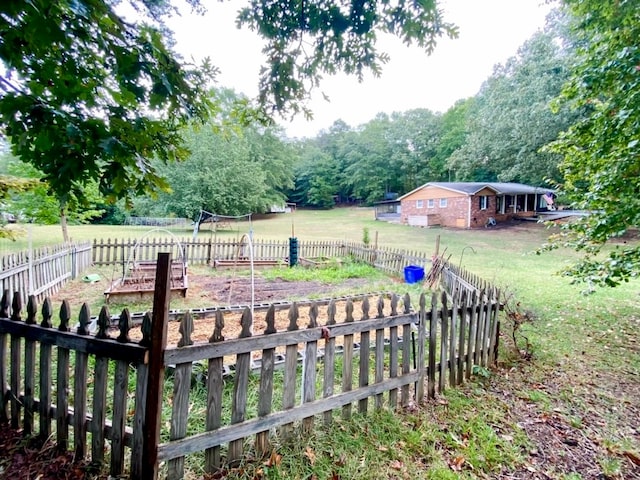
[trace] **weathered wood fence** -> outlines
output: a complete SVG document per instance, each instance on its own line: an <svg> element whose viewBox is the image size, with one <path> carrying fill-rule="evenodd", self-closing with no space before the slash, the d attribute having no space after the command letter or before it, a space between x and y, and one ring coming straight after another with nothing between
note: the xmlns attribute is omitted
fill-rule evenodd
<svg viewBox="0 0 640 480"><path fill-rule="evenodd" d="M247 241L240 239L199 239L184 238L174 240L170 238L147 238L142 240L130 239L119 239L93 240L93 265L120 265L131 260L142 261L155 261L159 252L171 251L173 258L178 259L184 255L190 264L213 264L218 260L232 260L249 257ZM432 259L423 252L372 246L354 242L330 241L300 241L298 245L299 257L312 259L333 258L350 256L357 260L366 262L390 274L402 275L404 267L410 264L428 266ZM279 261L286 263L289 256L289 244L288 240L280 241L253 239L252 244L254 261Z"/></svg>
<svg viewBox="0 0 640 480"><path fill-rule="evenodd" d="M5 255L0 258L1 269L0 274L0 283L1 291L8 291L11 299L15 292L20 292L22 304L26 304L29 295L34 295L39 302L46 297L55 293L70 279L75 279L85 271L91 264L92 246L90 242L82 244L68 244L42 248Z"/></svg>
<svg viewBox="0 0 640 480"><path fill-rule="evenodd" d="M112 475L121 475L125 470L125 446L131 449L131 465L129 470L132 478L141 478L140 458L142 454L147 380L147 348L129 340L128 334L131 324L127 309L122 312L117 338L108 338L109 316L105 306L100 314L97 334L89 335L88 326L91 319L88 307L84 305L78 317L79 326L72 330L69 325L77 323L72 320L68 302L62 302L56 327L53 323L53 307L48 298L43 302L40 313L35 296L31 295L24 313L20 292L14 292L13 301L5 289L0 306L0 422L9 420L13 428L22 427L26 435L37 435L43 440L54 438L60 450L74 449L76 459L81 460L90 452L92 461L100 464L105 458L106 440L110 441L110 471ZM150 333L150 319L146 318L143 329L143 346ZM134 385L130 385L133 370L136 374ZM129 399L130 393L135 399L133 406Z"/></svg>
<svg viewBox="0 0 640 480"><path fill-rule="evenodd" d="M184 238L180 240L147 238L142 240L122 239L93 240L93 265L120 265L128 261L154 261L159 251L171 251L173 258L186 258L187 262L194 264L214 265L216 261L246 259L249 254L246 240L230 239L221 240ZM402 277L404 268L409 265L417 265L429 270L432 264L432 258L424 252L378 246L366 245L362 243L338 241L300 241L298 247L299 257L310 259L349 257L368 264L389 274ZM445 286L452 292L466 291L468 295L479 289L490 290L490 284L465 270L443 261L442 269L439 273ZM252 245L255 262L273 261L288 262L289 248L289 241L253 240Z"/></svg>
<svg viewBox="0 0 640 480"><path fill-rule="evenodd" d="M449 305L446 294L421 297L414 310L408 297L393 297L388 304L382 299L351 299L339 306L334 303L327 306L326 313L311 305L301 323L302 312L294 304L288 312L289 323L283 331L275 327L275 310L269 310L261 321L267 326L258 336L250 328L259 321L247 308L241 318L242 331L237 338L225 338L222 317L218 318L208 341L195 342L191 339L192 319L185 315L181 325L182 338L164 351L165 367L175 365L169 439L158 446L158 461L167 462L167 479L178 479L183 477L185 456L205 450L205 471L214 472L226 464L241 460L247 447L263 455L271 451L270 432L279 431L280 438L293 435L294 429L309 431L317 421L329 426L336 413L347 419L354 408L363 413L375 409L407 406L411 401L422 403L425 396L433 398L436 392L458 384L469 378L475 365L489 366L496 360L498 327L496 292L482 293L471 298L463 294L456 303ZM196 432L190 409L196 390L192 386L192 372L199 363L207 369L205 384L207 401L201 411L206 420L201 430ZM225 395L224 358L232 358L234 363L231 392ZM280 367L283 386L280 391L277 387L276 374ZM228 409L230 403L231 410L226 422L222 421L223 406ZM250 405L250 399L256 397L258 405Z"/></svg>
<svg viewBox="0 0 640 480"><path fill-rule="evenodd" d="M415 304L406 296L350 298L331 302L322 308L313 303L303 309L293 302L288 311L278 313L274 305L265 312L218 311L205 338L193 338L194 317L186 312L179 325L179 341L167 346L169 253L159 255L153 315L146 315L137 339L132 342L131 319L127 310L121 313L118 331L109 339L109 314L105 306L99 314L97 334L88 334L89 311L85 304L80 312L77 329L70 332L71 316L67 302L60 307L59 326L52 326L53 307L46 299L39 314L35 296L30 296L24 320L20 293L5 293L0 304L0 418L9 419L14 427L22 426L26 432L48 438L54 429L59 448L69 449L70 427L77 460L89 456L98 464L108 458L112 477L126 473L125 448L130 448L130 478L155 478L161 468L168 479L182 478L187 456L204 450L206 471L212 471L242 458L246 448L252 443L257 452L268 452L274 431L287 438L297 429L310 430L317 421L330 425L335 414L348 418L355 407L360 412L382 408L396 408L431 396L470 377L474 365L489 366L496 360L499 334L499 292L493 288L450 296L446 291L428 296L423 294ZM172 394L164 397L165 370L171 372ZM194 411L195 398L203 389L207 391L200 411ZM242 328L238 334L226 334L228 328L239 320ZM204 416L204 427L193 420ZM169 405L171 413L167 418L162 412ZM169 425L168 431L161 432L162 425Z"/></svg>

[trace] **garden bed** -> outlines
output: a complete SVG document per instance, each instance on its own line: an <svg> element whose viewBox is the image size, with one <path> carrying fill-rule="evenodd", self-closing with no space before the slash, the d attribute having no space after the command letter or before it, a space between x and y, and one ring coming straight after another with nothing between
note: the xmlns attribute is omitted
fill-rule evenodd
<svg viewBox="0 0 640 480"><path fill-rule="evenodd" d="M124 276L112 282L108 289L104 291L105 302L109 303L111 297L118 297L122 299L153 297L156 272L156 261L136 261ZM170 289L172 295L178 295L182 297L186 297L188 286L188 279L186 266L181 262L173 261L171 267Z"/></svg>

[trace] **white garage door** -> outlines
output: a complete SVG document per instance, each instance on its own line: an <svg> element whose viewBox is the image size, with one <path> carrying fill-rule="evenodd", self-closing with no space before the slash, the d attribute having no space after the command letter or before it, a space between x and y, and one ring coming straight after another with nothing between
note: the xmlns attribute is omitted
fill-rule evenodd
<svg viewBox="0 0 640 480"><path fill-rule="evenodd" d="M408 224L411 226L428 226L428 216L409 215L408 218Z"/></svg>

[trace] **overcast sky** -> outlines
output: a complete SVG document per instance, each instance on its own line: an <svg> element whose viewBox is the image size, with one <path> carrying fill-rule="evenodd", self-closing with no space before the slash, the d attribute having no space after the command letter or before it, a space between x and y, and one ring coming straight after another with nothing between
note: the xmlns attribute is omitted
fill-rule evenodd
<svg viewBox="0 0 640 480"><path fill-rule="evenodd" d="M367 77L362 84L355 79L341 75L324 79L309 105L314 113L314 120L309 122L299 115L292 123L281 121L290 137L315 136L320 130L329 128L339 118L353 127L367 122L380 112L389 113L417 108L427 108L436 112L444 112L459 99L476 95L483 81L491 75L494 65L504 62L516 53L519 46L544 25L546 15L551 7L543 0L447 0L440 2L445 12L445 19L456 24L460 30L459 38L454 40L442 39L430 57L417 48L409 48L394 39L383 39L380 48L390 54L392 60L385 65L381 78ZM209 11L204 17L185 13L180 17L175 17L168 23L175 33L178 51L187 58L201 59L208 56L221 71L217 81L220 86L230 87L253 98L257 93L259 69L263 61L261 40L248 29L238 30L235 26L235 13L239 7L239 1L224 2L207 2ZM330 98L330 103L324 100L321 91Z"/></svg>

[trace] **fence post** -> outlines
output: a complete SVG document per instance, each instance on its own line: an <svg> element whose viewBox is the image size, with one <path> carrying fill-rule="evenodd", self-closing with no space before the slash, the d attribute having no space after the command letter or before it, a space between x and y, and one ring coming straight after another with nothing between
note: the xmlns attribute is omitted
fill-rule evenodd
<svg viewBox="0 0 640 480"><path fill-rule="evenodd" d="M424 403L425 378L426 374L425 361L426 324L427 315L426 314L426 296L424 292L422 292L419 299L418 333L418 344L417 351L413 354L417 356L417 361L418 381L416 387L416 401L419 405Z"/></svg>
<svg viewBox="0 0 640 480"><path fill-rule="evenodd" d="M141 480L156 480L158 476L158 446L160 438L162 394L164 379L164 352L167 340L167 327L170 296L170 285L171 253L158 253L153 306L151 344L149 355L149 365L144 427L145 431Z"/></svg>
<svg viewBox="0 0 640 480"><path fill-rule="evenodd" d="M212 238L210 237L207 243L206 258L206 265L213 265L212 252ZM197 240L197 238L193 240Z"/></svg>
<svg viewBox="0 0 640 480"><path fill-rule="evenodd" d="M71 278L72 280L77 278L78 273L77 254L77 246L73 243L71 246L70 244L71 264Z"/></svg>
<svg viewBox="0 0 640 480"><path fill-rule="evenodd" d="M8 335L0 332L0 423L4 423L8 421L8 403L9 395L7 379L7 341ZM9 318L9 290L5 288L0 303L0 318Z"/></svg>
<svg viewBox="0 0 640 480"><path fill-rule="evenodd" d="M499 313L501 304L500 301L500 289L494 288L492 297L494 304L493 306L492 321L491 344L492 348L490 352L490 361L492 365L496 365L498 360L500 332L500 320Z"/></svg>

